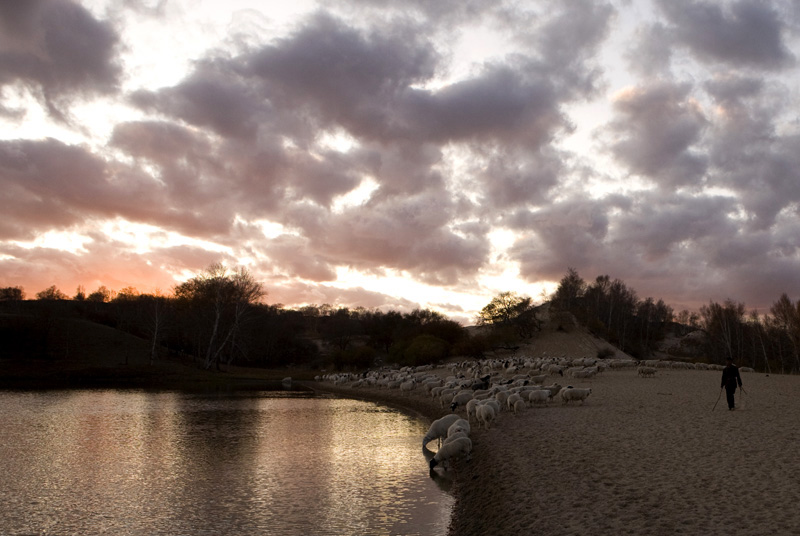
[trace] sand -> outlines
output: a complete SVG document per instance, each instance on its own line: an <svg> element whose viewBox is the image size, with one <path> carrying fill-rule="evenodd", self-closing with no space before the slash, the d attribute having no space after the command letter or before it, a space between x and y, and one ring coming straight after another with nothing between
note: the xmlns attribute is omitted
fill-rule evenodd
<svg viewBox="0 0 800 536"><path fill-rule="evenodd" d="M640 378L633 369L609 370L590 380L570 380L575 387L591 387L593 392L585 404L529 408L518 416L504 411L488 431L473 424L473 454L470 462L459 462L450 470L456 500L450 530L452 536L492 534L513 535L543 535L632 534L636 535L713 534L800 534L800 461L797 456L800 385L799 377L742 373L746 396L737 390L738 409L729 411L723 394L713 411L719 392L720 372L660 369L654 378ZM404 396L398 390L343 387L336 392L398 405L432 420L448 413L420 389ZM322 389L332 389L331 384L322 384Z"/></svg>

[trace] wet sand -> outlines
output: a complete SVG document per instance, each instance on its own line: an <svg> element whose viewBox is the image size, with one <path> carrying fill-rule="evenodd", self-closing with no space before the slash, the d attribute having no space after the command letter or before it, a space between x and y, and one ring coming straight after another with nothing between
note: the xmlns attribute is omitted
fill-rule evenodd
<svg viewBox="0 0 800 536"><path fill-rule="evenodd" d="M586 403L564 406L560 402L529 409L516 416L505 410L487 431L474 424L471 435L474 447L471 462L457 462L451 470L456 501L450 527L451 536L490 534L524 535L648 534L652 535L695 534L800 534L800 463L796 451L800 437L800 377L742 373L746 395L737 390L737 409L729 412L723 393L717 404L721 372L660 369L654 378L639 378L634 369L609 370L590 380L569 380L570 385L593 388ZM322 389L402 407L431 421L450 412L419 388L406 395L392 389L356 388L320 383ZM565 379L549 378L566 385Z"/></svg>

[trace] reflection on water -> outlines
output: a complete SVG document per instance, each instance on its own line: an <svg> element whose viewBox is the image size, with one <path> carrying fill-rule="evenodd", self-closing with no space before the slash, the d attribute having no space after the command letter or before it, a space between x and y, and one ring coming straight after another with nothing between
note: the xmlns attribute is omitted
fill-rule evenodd
<svg viewBox="0 0 800 536"><path fill-rule="evenodd" d="M129 391L61 391L41 393L0 393L0 535L42 534L189 535L257 534L284 535L396 534L445 535L453 500L428 477L427 464L418 444L428 426L399 412L362 401L271 393L249 393L245 396L212 397Z"/></svg>

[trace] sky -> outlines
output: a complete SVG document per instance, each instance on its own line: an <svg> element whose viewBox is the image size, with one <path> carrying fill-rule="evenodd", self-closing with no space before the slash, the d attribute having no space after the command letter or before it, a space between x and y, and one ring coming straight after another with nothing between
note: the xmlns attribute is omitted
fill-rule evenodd
<svg viewBox="0 0 800 536"><path fill-rule="evenodd" d="M165 292L216 262L247 268L267 289L267 302L292 307L315 304L400 310L431 308L467 325L497 293L511 291L543 301L571 266L588 282L603 274L622 280L641 297L661 298L676 311L730 298L764 312L783 293L800 298L800 100L798 78L800 10L794 1L592 0L341 0L280 2L235 0L0 0L0 286L22 286L29 297L52 284L71 296L78 286Z"/></svg>

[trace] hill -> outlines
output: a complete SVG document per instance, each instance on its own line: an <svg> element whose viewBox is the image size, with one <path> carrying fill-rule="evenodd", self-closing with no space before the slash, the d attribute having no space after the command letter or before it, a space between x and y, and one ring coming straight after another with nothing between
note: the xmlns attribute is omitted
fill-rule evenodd
<svg viewBox="0 0 800 536"><path fill-rule="evenodd" d="M150 362L150 345L148 341L120 330L86 320L71 318L46 318L22 315L0 314L0 333L4 342L0 347L0 389L32 389L94 387L139 388L199 390L218 389L273 388L283 377L291 375L298 378L311 377L311 371L295 370L269 370L227 366L222 372L202 369L190 356L171 355L162 348L156 361Z"/></svg>

